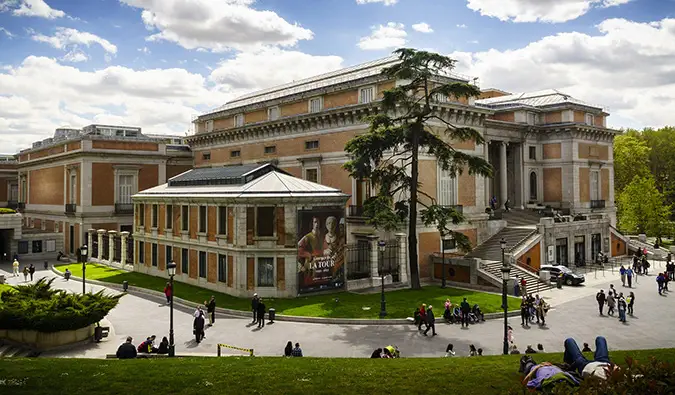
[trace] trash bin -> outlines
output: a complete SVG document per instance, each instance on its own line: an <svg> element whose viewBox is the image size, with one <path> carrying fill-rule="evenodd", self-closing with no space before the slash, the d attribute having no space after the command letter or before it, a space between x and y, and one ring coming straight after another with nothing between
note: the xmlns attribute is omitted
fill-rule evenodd
<svg viewBox="0 0 675 395"><path fill-rule="evenodd" d="M123 281L122 285L123 287L123 292L127 292L128 290L128 281Z"/></svg>
<svg viewBox="0 0 675 395"><path fill-rule="evenodd" d="M562 289L563 279L561 276L558 276L556 280L557 284L557 288L560 289Z"/></svg>
<svg viewBox="0 0 675 395"><path fill-rule="evenodd" d="M274 308L270 308L268 313L269 315L270 324L271 323L273 323L275 318L275 314L276 312Z"/></svg>
<svg viewBox="0 0 675 395"><path fill-rule="evenodd" d="M47 270L49 266L48 261L44 261L44 269Z"/></svg>
<svg viewBox="0 0 675 395"><path fill-rule="evenodd" d="M96 326L95 329L94 336L94 340L95 342L99 342L102 340L103 336L103 328L100 326Z"/></svg>

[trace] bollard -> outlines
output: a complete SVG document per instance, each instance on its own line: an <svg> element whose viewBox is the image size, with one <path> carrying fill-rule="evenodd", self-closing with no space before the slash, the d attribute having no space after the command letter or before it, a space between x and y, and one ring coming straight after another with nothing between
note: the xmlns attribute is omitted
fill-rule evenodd
<svg viewBox="0 0 675 395"><path fill-rule="evenodd" d="M128 292L128 281L123 281L122 285L123 287L123 292Z"/></svg>
<svg viewBox="0 0 675 395"><path fill-rule="evenodd" d="M48 268L48 261L44 261L44 269L47 270Z"/></svg>

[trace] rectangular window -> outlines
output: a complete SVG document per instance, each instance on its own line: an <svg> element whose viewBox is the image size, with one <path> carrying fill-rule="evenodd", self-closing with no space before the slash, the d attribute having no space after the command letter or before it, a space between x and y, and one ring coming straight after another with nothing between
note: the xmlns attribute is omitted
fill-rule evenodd
<svg viewBox="0 0 675 395"><path fill-rule="evenodd" d="M198 271L199 277L204 278L206 278L207 274L207 256L206 252L202 251L199 251L198 260Z"/></svg>
<svg viewBox="0 0 675 395"><path fill-rule="evenodd" d="M359 102L365 104L365 103L369 103L373 101L375 96L375 88L371 86L372 87L365 87L360 89L359 92Z"/></svg>
<svg viewBox="0 0 675 395"><path fill-rule="evenodd" d="M454 174L451 174L450 171L444 170L439 167L439 181L438 200L438 204L442 206L449 206L456 205L457 199L457 180Z"/></svg>
<svg viewBox="0 0 675 395"><path fill-rule="evenodd" d="M442 240L442 249L443 251L454 250L456 247L456 241L453 239L449 239L447 238Z"/></svg>
<svg viewBox="0 0 675 395"><path fill-rule="evenodd" d="M258 258L258 277L257 286L262 287L274 287L274 258Z"/></svg>
<svg viewBox="0 0 675 395"><path fill-rule="evenodd" d="M181 248L181 273L186 275L189 274L189 250L185 248Z"/></svg>
<svg viewBox="0 0 675 395"><path fill-rule="evenodd" d="M117 203L126 204L132 204L131 196L135 193L134 180L134 175L118 175L118 199Z"/></svg>
<svg viewBox="0 0 675 395"><path fill-rule="evenodd" d="M274 236L275 214L275 207L256 207L256 235L263 237L270 237Z"/></svg>
<svg viewBox="0 0 675 395"><path fill-rule="evenodd" d="M20 202L25 203L27 202L28 198L27 185L27 181L25 177L21 179L21 187Z"/></svg>
<svg viewBox="0 0 675 395"><path fill-rule="evenodd" d="M593 126L594 124L594 115L589 113L588 112L585 116L585 123L588 125Z"/></svg>
<svg viewBox="0 0 675 395"><path fill-rule="evenodd" d="M533 112L528 112L527 115L527 123L531 125L535 125L538 124L538 114L537 114Z"/></svg>
<svg viewBox="0 0 675 395"><path fill-rule="evenodd" d="M311 113L315 113L319 112L323 110L323 98L321 97L316 97L318 98L313 98L309 100L309 112Z"/></svg>
<svg viewBox="0 0 675 395"><path fill-rule="evenodd" d="M27 254L29 251L29 245L28 241L19 241L18 244L18 254Z"/></svg>
<svg viewBox="0 0 675 395"><path fill-rule="evenodd" d="M144 248L145 246L144 242L140 241L139 240L138 247L138 262L142 264L144 264L145 254Z"/></svg>
<svg viewBox="0 0 675 395"><path fill-rule="evenodd" d="M244 114L236 114L234 118L234 126L236 127L240 127L244 126Z"/></svg>
<svg viewBox="0 0 675 395"><path fill-rule="evenodd" d="M70 190L69 203L72 204L76 204L77 190L77 177L76 173L71 173L70 176Z"/></svg>
<svg viewBox="0 0 675 395"><path fill-rule="evenodd" d="M230 151L230 157L233 158L237 158L241 156L241 151L239 150L234 150Z"/></svg>
<svg viewBox="0 0 675 395"><path fill-rule="evenodd" d="M590 174L590 196L591 200L600 200L600 188L599 171L591 171Z"/></svg>
<svg viewBox="0 0 675 395"><path fill-rule="evenodd" d="M214 121L212 120L208 120L205 125L206 127L206 132L212 132L214 128L213 129L214 123Z"/></svg>
<svg viewBox="0 0 675 395"><path fill-rule="evenodd" d="M227 281L227 256L222 254L218 254L218 281L221 282L226 283Z"/></svg>
<svg viewBox="0 0 675 395"><path fill-rule="evenodd" d="M278 119L280 114L279 107L275 106L276 107L272 107L268 108L268 119L269 121L273 121Z"/></svg>
<svg viewBox="0 0 675 395"><path fill-rule="evenodd" d="M33 241L32 242L32 253L41 253L42 251L42 241L40 240L35 240Z"/></svg>
<svg viewBox="0 0 675 395"><path fill-rule="evenodd" d="M264 153L267 154L275 154L276 152L276 146L265 146L264 149Z"/></svg>
<svg viewBox="0 0 675 395"><path fill-rule="evenodd" d="M318 149L319 147L319 141L317 140L311 140L309 141L305 141L305 150L311 150Z"/></svg>
<svg viewBox="0 0 675 395"><path fill-rule="evenodd" d="M152 224L152 228L157 228L158 226L158 206L157 204L153 204L152 207L151 216Z"/></svg>
<svg viewBox="0 0 675 395"><path fill-rule="evenodd" d="M165 225L165 229L170 230L172 229L173 217L173 205L168 204L166 206Z"/></svg>
<svg viewBox="0 0 675 395"><path fill-rule="evenodd" d="M211 153L209 152L206 152L202 153L202 159L205 161L207 161L211 159Z"/></svg>
<svg viewBox="0 0 675 395"><path fill-rule="evenodd" d="M200 233L206 233L207 231L207 206L199 206L199 226L198 228Z"/></svg>
<svg viewBox="0 0 675 395"><path fill-rule="evenodd" d="M305 179L310 182L319 183L319 179L318 168L308 168L306 169L305 170Z"/></svg>
<svg viewBox="0 0 675 395"><path fill-rule="evenodd" d="M139 213L138 224L140 227L144 227L145 223L145 206L144 204L140 204L138 205L139 209Z"/></svg>
<svg viewBox="0 0 675 395"><path fill-rule="evenodd" d="M184 231L188 231L189 229L189 206L185 205L181 206L181 230Z"/></svg>
<svg viewBox="0 0 675 395"><path fill-rule="evenodd" d="M168 264L168 263L172 262L173 258L172 254L173 250L172 246L168 246L168 244L165 248L166 263Z"/></svg>
<svg viewBox="0 0 675 395"><path fill-rule="evenodd" d="M449 101L448 96L440 93L435 93L432 98L433 100L432 101L439 103L446 103Z"/></svg>
<svg viewBox="0 0 675 395"><path fill-rule="evenodd" d="M534 146L529 146L529 159L532 160L536 160L536 147Z"/></svg>
<svg viewBox="0 0 675 395"><path fill-rule="evenodd" d="M152 243L151 246L151 258L152 266L157 267L158 265L158 246L156 243Z"/></svg>
<svg viewBox="0 0 675 395"><path fill-rule="evenodd" d="M223 206L219 206L221 207L218 207L218 234L221 235L226 235L227 233L227 207Z"/></svg>

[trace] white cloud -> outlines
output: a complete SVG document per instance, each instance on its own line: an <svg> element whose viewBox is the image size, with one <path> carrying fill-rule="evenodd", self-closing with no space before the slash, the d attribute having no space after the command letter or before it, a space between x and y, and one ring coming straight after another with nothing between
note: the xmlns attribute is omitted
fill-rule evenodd
<svg viewBox="0 0 675 395"><path fill-rule="evenodd" d="M356 0L356 3L360 5L374 3L382 3L386 6L390 6L394 5L399 1L397 0Z"/></svg>
<svg viewBox="0 0 675 395"><path fill-rule="evenodd" d="M471 40L469 41L468 42L468 43L473 44L479 44L479 41L477 40Z"/></svg>
<svg viewBox="0 0 675 395"><path fill-rule="evenodd" d="M215 52L222 52L232 49L244 49L266 45L294 46L299 40L309 40L313 38L313 31L288 22L273 11L265 10L257 10L252 7L254 0L118 0L130 6L143 9L141 16L148 30L160 31L147 38L154 41L163 40L173 42L187 49L205 48Z"/></svg>
<svg viewBox="0 0 675 395"><path fill-rule="evenodd" d="M467 25L465 24L457 24L456 26L457 28L461 28L462 29L467 28Z"/></svg>
<svg viewBox="0 0 675 395"><path fill-rule="evenodd" d="M503 21L524 22L545 22L558 23L573 20L585 14L593 7L607 7L616 6L628 3L633 0L468 0L467 7L478 12L482 15L497 18Z"/></svg>
<svg viewBox="0 0 675 395"><path fill-rule="evenodd" d="M607 19L597 26L599 33L594 35L572 32L545 37L522 48L504 51L492 50L477 53L457 52L449 55L458 60L458 72L480 77L481 86L498 88L512 92L556 88L589 103L608 106L612 115L608 120L609 125L614 127L629 126L633 127L675 125L675 115L672 110L675 101L675 18L649 23L641 23L618 19Z"/></svg>
<svg viewBox="0 0 675 395"><path fill-rule="evenodd" d="M4 33L8 38L12 38L16 36L15 35L5 28L1 27L0 28L0 32Z"/></svg>
<svg viewBox="0 0 675 395"><path fill-rule="evenodd" d="M94 44L98 44L109 54L117 54L117 47L109 41L91 33L78 31L77 29L58 27L54 36L48 36L41 34L33 33L31 38L35 41L47 43L56 48L65 50L71 48L77 49L81 45L89 47Z"/></svg>
<svg viewBox="0 0 675 395"><path fill-rule="evenodd" d="M89 58L86 54L78 50L74 50L69 52L60 59L65 62L70 62L74 63L87 61Z"/></svg>
<svg viewBox="0 0 675 395"><path fill-rule="evenodd" d="M54 129L62 125L82 126L92 123L110 123L141 126L146 133L183 133L189 129L191 117L252 90L265 88L342 67L342 58L334 56L313 56L294 51L285 51L275 48L267 48L253 53L241 53L219 65L208 78L181 68L135 70L126 67L112 66L96 71L83 71L74 66L60 64L52 58L29 56L19 65L0 68L0 146L4 152L14 152L27 147L33 142L53 135Z"/></svg>
<svg viewBox="0 0 675 395"><path fill-rule="evenodd" d="M371 29L371 35L361 38L357 45L361 50L380 50L401 47L405 45L407 36L404 25L400 23L389 22L385 25L373 26Z"/></svg>
<svg viewBox="0 0 675 395"><path fill-rule="evenodd" d="M52 8L43 0L0 0L0 12L5 12L11 10L13 15L18 16L41 17L39 18L54 19L64 17L66 16L65 12Z"/></svg>
<svg viewBox="0 0 675 395"><path fill-rule="evenodd" d="M210 80L216 83L226 85L236 89L256 90L295 80L307 78L319 74L339 69L343 66L343 59L338 56L315 56L296 51L285 51L274 48L267 48L263 50L251 53L241 53L231 59L223 61L210 75Z"/></svg>
<svg viewBox="0 0 675 395"><path fill-rule="evenodd" d="M144 54L150 54L151 52L149 48L147 47L141 47L143 48L138 48L138 51L143 53Z"/></svg>
<svg viewBox="0 0 675 395"><path fill-rule="evenodd" d="M412 27L415 31L423 33L431 33L434 31L429 24L428 24L424 22L420 22L422 23L413 24Z"/></svg>

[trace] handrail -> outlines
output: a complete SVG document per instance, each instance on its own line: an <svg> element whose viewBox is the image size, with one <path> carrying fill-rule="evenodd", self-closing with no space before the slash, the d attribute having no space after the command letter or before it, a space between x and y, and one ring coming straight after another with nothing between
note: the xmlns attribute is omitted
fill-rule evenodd
<svg viewBox="0 0 675 395"><path fill-rule="evenodd" d="M509 253L515 250L516 247L518 247L526 241L535 234L539 233L537 229L534 229L533 231L529 233L529 234L519 241L512 247L508 250Z"/></svg>

